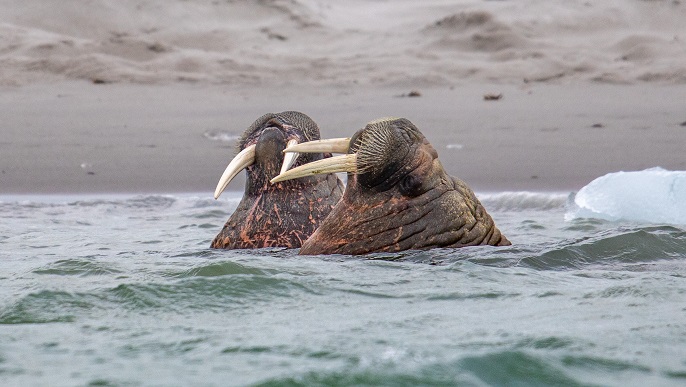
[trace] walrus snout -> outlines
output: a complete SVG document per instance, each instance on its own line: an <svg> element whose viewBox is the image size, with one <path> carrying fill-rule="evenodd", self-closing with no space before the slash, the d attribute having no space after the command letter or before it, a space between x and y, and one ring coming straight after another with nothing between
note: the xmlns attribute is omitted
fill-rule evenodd
<svg viewBox="0 0 686 387"><path fill-rule="evenodd" d="M271 127L263 129L255 145L255 164L259 165L270 180L279 173L283 158L283 151L287 145L287 138L285 133L278 128Z"/></svg>

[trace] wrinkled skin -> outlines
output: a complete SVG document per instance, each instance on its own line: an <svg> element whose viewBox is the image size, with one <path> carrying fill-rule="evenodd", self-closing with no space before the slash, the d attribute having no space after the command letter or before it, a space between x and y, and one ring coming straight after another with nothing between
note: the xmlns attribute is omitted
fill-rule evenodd
<svg viewBox="0 0 686 387"><path fill-rule="evenodd" d="M212 242L211 248L238 249L273 247L298 248L310 236L332 209L342 196L343 184L334 174L314 176L307 178L272 184L268 180L279 174L287 141L294 138L301 142L320 139L318 126L307 116L297 112L285 112L277 114L268 114L258 119L245 133L239 144L239 151L252 144L256 144L255 155L255 163L246 168L246 185L242 200L221 231ZM321 159L325 156L320 154L302 154L294 166Z"/></svg>
<svg viewBox="0 0 686 387"><path fill-rule="evenodd" d="M349 153L357 153L358 174L349 173L347 187L342 199L311 237L302 246L299 254L365 254L375 252L394 252L412 249L423 249L480 245L506 246L511 244L500 232L487 212L469 187L460 180L447 175L439 160L437 152L411 122L405 119L395 119L370 124L351 139ZM382 144L371 139L370 132L382 128L387 132L388 141ZM375 151L365 151L372 144Z"/></svg>

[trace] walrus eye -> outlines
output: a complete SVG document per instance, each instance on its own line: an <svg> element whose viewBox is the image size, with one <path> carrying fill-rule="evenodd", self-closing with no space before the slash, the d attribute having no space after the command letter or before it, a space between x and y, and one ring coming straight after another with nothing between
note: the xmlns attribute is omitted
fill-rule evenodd
<svg viewBox="0 0 686 387"><path fill-rule="evenodd" d="M402 178L398 185L400 193L405 196L413 197L417 196L422 193L421 189L423 185L423 179L418 175L411 173Z"/></svg>

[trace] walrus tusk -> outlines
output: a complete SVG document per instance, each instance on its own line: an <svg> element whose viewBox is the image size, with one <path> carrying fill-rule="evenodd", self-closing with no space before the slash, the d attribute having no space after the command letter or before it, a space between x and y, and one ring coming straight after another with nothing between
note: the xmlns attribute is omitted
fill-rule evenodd
<svg viewBox="0 0 686 387"><path fill-rule="evenodd" d="M223 173L218 183L214 193L214 197L216 200L235 176L248 166L253 164L255 159L255 151L256 145L254 144L247 147L237 154L231 161Z"/></svg>
<svg viewBox="0 0 686 387"><path fill-rule="evenodd" d="M289 152L284 154L284 157L282 167L279 174L282 174L288 170L296 161L300 153L296 152ZM288 141L286 148L294 146L298 144L298 140L292 139Z"/></svg>
<svg viewBox="0 0 686 387"><path fill-rule="evenodd" d="M346 172L353 173L357 172L357 154L345 154L315 161L292 169L280 174L271 180L271 183L294 179L297 178L307 176L340 172Z"/></svg>
<svg viewBox="0 0 686 387"><path fill-rule="evenodd" d="M328 139L305 142L293 145L289 145L284 151L284 153L298 152L301 153L348 153L350 142L350 138L337 138L333 139Z"/></svg>

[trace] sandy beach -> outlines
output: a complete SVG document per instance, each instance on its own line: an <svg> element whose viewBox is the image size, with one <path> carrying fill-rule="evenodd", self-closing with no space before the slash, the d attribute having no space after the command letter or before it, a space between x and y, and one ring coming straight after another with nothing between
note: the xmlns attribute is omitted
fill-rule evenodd
<svg viewBox="0 0 686 387"><path fill-rule="evenodd" d="M676 1L609 1L599 5L576 1L508 1L350 2L344 7L328 1L213 2L209 1L98 1L88 3L3 1L0 5L0 134L0 193L210 192L233 154L236 137L263 113L297 109L311 116L320 126L323 137L348 136L374 118L398 115L412 120L435 146L446 169L478 191L576 191L595 178L610 172L659 166L674 170L686 170L686 24L686 5ZM242 191L243 179L236 179L228 189ZM503 95L499 100L485 100L484 95Z"/></svg>

